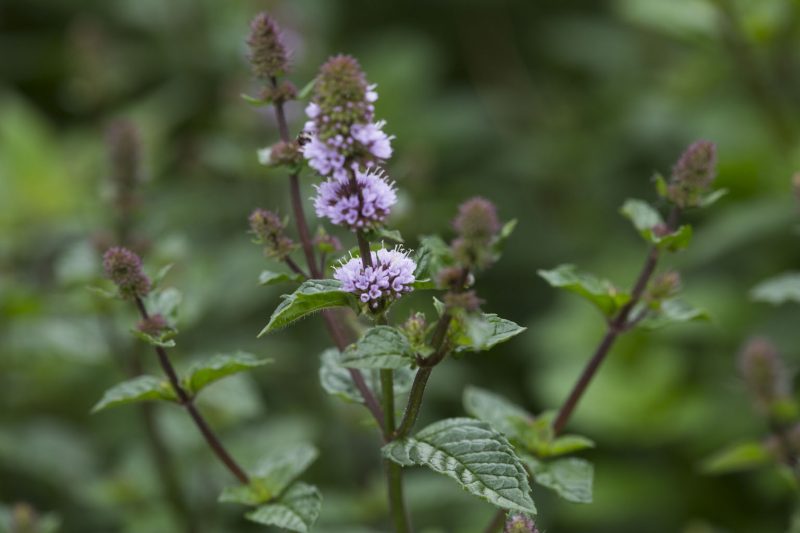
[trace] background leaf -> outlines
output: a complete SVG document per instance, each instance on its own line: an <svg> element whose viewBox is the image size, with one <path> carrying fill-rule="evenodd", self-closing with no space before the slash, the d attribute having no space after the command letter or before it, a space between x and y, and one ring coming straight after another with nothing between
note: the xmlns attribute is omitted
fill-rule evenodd
<svg viewBox="0 0 800 533"><path fill-rule="evenodd" d="M542 461L528 454L523 453L519 456L529 470L535 482L554 491L561 497L568 501L576 503L592 503L593 465L584 459L574 458L566 458L547 461Z"/></svg>
<svg viewBox="0 0 800 533"><path fill-rule="evenodd" d="M246 371L273 362L269 359L258 359L254 355L243 352L238 352L231 354L218 354L206 360L193 364L182 379L182 383L185 389L194 395L210 384L233 374Z"/></svg>
<svg viewBox="0 0 800 533"><path fill-rule="evenodd" d="M322 496L316 487L300 482L293 485L276 502L261 506L245 515L247 519L260 524L274 526L301 533L308 533L320 514L322 502Z"/></svg>
<svg viewBox="0 0 800 533"><path fill-rule="evenodd" d="M751 290L750 295L753 300L779 305L789 301L800 303L800 273L794 272L789 272L763 281L758 284Z"/></svg>
<svg viewBox="0 0 800 533"><path fill-rule="evenodd" d="M612 316L631 298L628 294L617 289L609 282L605 280L601 280L590 274L579 272L574 265L562 265L552 270L538 270L539 275L552 286L564 289L582 296L598 307L606 316Z"/></svg>
<svg viewBox="0 0 800 533"><path fill-rule="evenodd" d="M144 375L120 383L107 390L100 401L93 408L92 413L111 407L137 402L155 400L177 401L174 391L167 380L158 378L154 376Z"/></svg>
<svg viewBox="0 0 800 533"><path fill-rule="evenodd" d="M340 361L341 366L353 368L375 368L394 369L407 367L415 362L414 353L406 336L400 331L395 328L387 326L377 326L369 329L356 343L349 346L342 354Z"/></svg>

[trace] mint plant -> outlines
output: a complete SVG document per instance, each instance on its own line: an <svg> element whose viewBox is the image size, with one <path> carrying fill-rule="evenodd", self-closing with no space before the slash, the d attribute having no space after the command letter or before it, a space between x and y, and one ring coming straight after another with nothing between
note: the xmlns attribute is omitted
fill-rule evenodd
<svg viewBox="0 0 800 533"><path fill-rule="evenodd" d="M480 276L501 258L504 244L514 230L515 220L502 223L494 204L481 196L465 200L459 207L448 236L425 235L412 250L389 223L398 199L398 185L388 177L393 137L384 131L388 124L376 118L377 86L369 83L357 60L341 54L328 59L301 92L285 77L292 69L277 23L263 12L253 20L247 41L253 75L263 84L260 94L243 98L255 107L272 107L280 140L258 153L261 163L287 171L290 215L263 208L254 209L248 220L253 239L272 265L257 277L262 285L284 284L289 287L260 332L262 338L319 312L333 344L320 355L319 381L324 390L346 401L364 405L380 438L391 524L395 532L412 532L412 516L404 494L403 469L420 465L451 479L464 490L498 509L485 531L534 532L537 509L531 490L532 481L572 503L592 502L593 466L575 454L595 446L588 437L564 433L573 412L617 339L628 331L708 318L680 297L680 274L659 267L663 257L689 246L692 226L680 222L682 213L712 205L724 192L710 190L716 173L716 146L704 140L692 144L678 160L669 179L655 177L659 205L628 199L621 210L649 247L640 274L628 291L568 264L538 272L550 285L574 292L596 306L606 320L607 330L560 409L534 414L495 393L470 386L463 392L465 414L417 428L430 375L446 359L466 359L470 353L485 352L525 331L524 327L485 310L479 289ZM165 377L140 375L109 390L94 410L142 400L161 400L183 406L208 445L238 483L224 489L219 500L251 507L245 517L255 522L301 532L310 531L320 513L322 498L319 489L297 480L319 454L310 444L273 452L251 469L236 461L199 410L194 400L207 386L229 375L262 367L269 361L244 353L219 355L178 373L167 350L176 347L175 299L167 297L158 280L146 276L139 256L118 245L105 252L104 269L116 288L112 295L135 306L141 320L133 333L153 348ZM434 291L429 306L399 317L395 305L411 292ZM306 217L300 177L316 180L312 205L320 224L313 235ZM298 133L291 132L285 106L292 100L305 100L306 122ZM324 227L332 225L340 240Z"/></svg>

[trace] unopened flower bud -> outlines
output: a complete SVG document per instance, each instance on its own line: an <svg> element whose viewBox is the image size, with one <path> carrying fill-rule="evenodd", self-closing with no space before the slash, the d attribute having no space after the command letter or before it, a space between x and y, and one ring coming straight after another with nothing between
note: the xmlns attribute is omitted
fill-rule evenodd
<svg viewBox="0 0 800 533"><path fill-rule="evenodd" d="M158 337L169 327L165 318L160 314L155 314L144 320L140 321L137 327L138 330L146 334L154 337Z"/></svg>
<svg viewBox="0 0 800 533"><path fill-rule="evenodd" d="M700 140L694 143L687 148L673 168L672 175L667 194L669 199L681 208L696 206L700 204L703 194L708 191L716 175L716 145L712 142Z"/></svg>
<svg viewBox="0 0 800 533"><path fill-rule="evenodd" d="M497 234L501 226L497 214L496 209L493 203L481 197L474 197L462 203L459 207L458 213L453 222L453 226L460 236L465 239L476 240L488 242Z"/></svg>
<svg viewBox="0 0 800 533"><path fill-rule="evenodd" d="M261 93L262 100L274 103L281 103L293 100L297 97L297 88L293 83L287 80L284 80L274 87L271 85L265 87Z"/></svg>
<svg viewBox="0 0 800 533"><path fill-rule="evenodd" d="M292 166L300 164L302 161L302 157L298 143L294 141L288 142L279 141L279 142L272 146L270 154L270 162L277 165L283 165Z"/></svg>
<svg viewBox="0 0 800 533"><path fill-rule="evenodd" d="M324 228L320 227L312 242L321 252L330 253L340 251L342 247L340 240L336 237L325 232Z"/></svg>
<svg viewBox="0 0 800 533"><path fill-rule="evenodd" d="M138 131L132 122L125 120L117 120L110 125L106 132L106 140L109 155L111 172L110 181L113 201L117 208L123 210L130 210L136 203L135 191L141 180L140 171L140 140Z"/></svg>
<svg viewBox="0 0 800 533"><path fill-rule="evenodd" d="M275 213L264 209L258 208L251 213L249 220L251 231L255 236L255 241L260 244L264 244L266 256L281 259L288 256L296 247L295 243L284 233L285 227L284 221Z"/></svg>
<svg viewBox="0 0 800 533"><path fill-rule="evenodd" d="M418 312L411 315L402 326L402 329L409 340L412 346L423 345L425 342L427 327L427 321L424 313Z"/></svg>
<svg viewBox="0 0 800 533"><path fill-rule="evenodd" d="M460 309L470 313L477 312L483 302L474 291L470 290L471 291L459 292L448 292L443 296L445 305L449 310Z"/></svg>
<svg viewBox="0 0 800 533"><path fill-rule="evenodd" d="M454 290L460 290L464 285L464 269L461 267L447 267L440 270L437 275L437 286L442 289Z"/></svg>
<svg viewBox="0 0 800 533"><path fill-rule="evenodd" d="M676 271L668 271L655 278L649 287L645 297L648 302L658 304L664 300L676 295L679 291L681 287L681 281L680 274Z"/></svg>
<svg viewBox="0 0 800 533"><path fill-rule="evenodd" d="M112 247L104 253L103 264L106 275L118 288L121 295L125 298L142 298L149 293L151 286L150 280L143 272L140 257L124 247Z"/></svg>
<svg viewBox="0 0 800 533"><path fill-rule="evenodd" d="M739 369L749 389L759 408L768 412L773 405L777 402L786 398L790 395L790 387L788 375L783 363L774 345L765 338L755 338L750 340L741 352L739 359Z"/></svg>
<svg viewBox="0 0 800 533"><path fill-rule="evenodd" d="M253 74L257 77L263 79L269 79L283 74L288 71L289 63L287 50L282 41L279 28L275 21L266 13L262 12L257 15L251 23L251 30L247 41L250 51L249 57Z"/></svg>
<svg viewBox="0 0 800 533"><path fill-rule="evenodd" d="M504 533L539 533L539 531L530 517L522 514L516 514L509 517L505 525Z"/></svg>

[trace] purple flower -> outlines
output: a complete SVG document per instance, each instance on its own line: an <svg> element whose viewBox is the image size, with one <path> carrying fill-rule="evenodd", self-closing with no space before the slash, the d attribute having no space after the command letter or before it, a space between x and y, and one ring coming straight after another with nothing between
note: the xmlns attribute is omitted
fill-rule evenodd
<svg viewBox="0 0 800 533"><path fill-rule="evenodd" d="M362 303L366 304L373 310L380 310L404 294L413 291L412 284L415 280L414 272L416 268L415 262L407 256L407 252L397 249L390 250L381 249L371 252L372 266L364 268L361 258L352 258L334 270L333 277L342 283L342 289L356 295Z"/></svg>
<svg viewBox="0 0 800 533"><path fill-rule="evenodd" d="M314 202L317 215L321 218L328 218L332 223L345 226L352 230L375 227L386 219L397 200L394 184L389 182L381 171L373 168L365 171L355 170L355 178L341 179L334 177L316 186L317 192Z"/></svg>
<svg viewBox="0 0 800 533"><path fill-rule="evenodd" d="M123 247L112 247L106 251L103 257L103 265L106 275L118 287L121 297L129 299L142 298L150 292L151 286L150 279L143 273L141 260L138 255Z"/></svg>
<svg viewBox="0 0 800 533"><path fill-rule="evenodd" d="M383 130L386 121L374 121L374 103L377 99L376 85L368 85L363 72L356 60L348 56L334 56L321 67L315 89L313 100L306 108L307 121L303 130L310 136L310 140L303 148L303 154L311 166L322 176L345 180L352 171L371 167L390 157L392 153L391 138Z"/></svg>

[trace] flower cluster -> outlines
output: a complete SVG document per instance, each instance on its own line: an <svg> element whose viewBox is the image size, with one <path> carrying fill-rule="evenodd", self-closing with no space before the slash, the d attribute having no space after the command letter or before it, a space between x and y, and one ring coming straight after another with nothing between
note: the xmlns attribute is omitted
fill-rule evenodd
<svg viewBox="0 0 800 533"><path fill-rule="evenodd" d="M504 530L504 533L538 533L539 531L530 517L520 514L515 514L508 517Z"/></svg>
<svg viewBox="0 0 800 533"><path fill-rule="evenodd" d="M413 291L412 285L415 280L414 272L417 264L402 250L398 249L389 250L383 249L371 252L371 260L372 266L365 267L361 258L352 258L334 270L333 276L342 283L342 289L356 295L362 303L367 304L373 312L383 310L387 305L404 294Z"/></svg>
<svg viewBox="0 0 800 533"><path fill-rule="evenodd" d="M151 288L150 279L143 273L141 260L138 255L123 247L112 247L105 252L103 259L103 265L106 275L118 288L120 295L124 298L141 298L147 295Z"/></svg>
<svg viewBox="0 0 800 533"><path fill-rule="evenodd" d="M667 192L668 198L681 208L697 206L701 204L703 194L707 192L716 175L716 145L712 142L700 140L692 144L687 148L673 168L671 180Z"/></svg>
<svg viewBox="0 0 800 533"><path fill-rule="evenodd" d="M267 79L273 78L284 73L288 70L289 62L288 53L282 41L279 28L275 21L266 13L262 12L255 17L251 23L251 30L247 42L250 49L250 60L253 74L258 78Z"/></svg>
<svg viewBox="0 0 800 533"><path fill-rule="evenodd" d="M494 262L494 254L491 246L501 227L495 207L490 201L480 197L475 197L466 201L459 206L459 211L452 225L459 235L452 243L453 252L457 261L466 267L486 268Z"/></svg>
<svg viewBox="0 0 800 533"><path fill-rule="evenodd" d="M384 121L374 122L374 104L378 96L374 85L368 85L363 72L355 59L349 56L341 55L329 59L321 68L316 82L313 100L305 109L309 120L303 128L310 138L303 148L303 152L310 165L322 176L345 180L349 178L351 170L368 167L387 159L392 155L391 138L383 132Z"/></svg>
<svg viewBox="0 0 800 533"><path fill-rule="evenodd" d="M788 374L782 360L773 344L765 338L754 338L748 342L740 354L739 363L739 369L756 403L760 409L767 411L776 403L786 399L791 396L791 388Z"/></svg>
<svg viewBox="0 0 800 533"><path fill-rule="evenodd" d="M259 208L253 211L249 218L249 222L251 230L255 237L256 242L264 245L266 255L273 258L282 259L288 256L296 247L292 239L285 235L285 222L276 213Z"/></svg>
<svg viewBox="0 0 800 533"><path fill-rule="evenodd" d="M317 194L313 201L318 218L328 218L332 223L345 226L352 230L371 228L383 222L390 213L390 208L396 203L397 199L394 184L388 181L381 170L369 169L365 171L355 170L355 177L342 180L335 178L326 181L317 186Z"/></svg>

